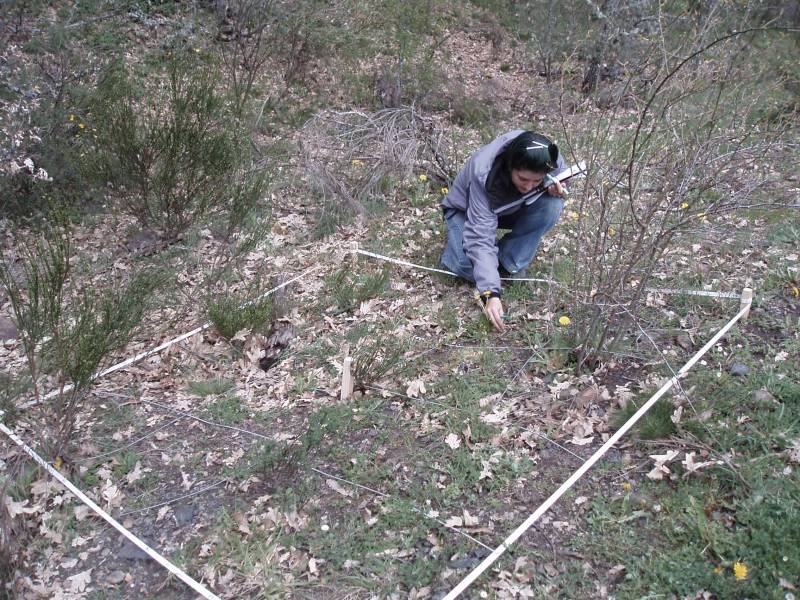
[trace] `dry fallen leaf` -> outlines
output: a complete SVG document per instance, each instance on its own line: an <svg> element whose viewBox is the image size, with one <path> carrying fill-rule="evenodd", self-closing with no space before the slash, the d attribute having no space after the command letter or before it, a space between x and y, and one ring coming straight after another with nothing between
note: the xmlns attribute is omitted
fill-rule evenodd
<svg viewBox="0 0 800 600"><path fill-rule="evenodd" d="M466 422L462 430L462 433L466 447L471 450L473 449L473 445L471 437L472 435L471 428L469 422Z"/></svg>
<svg viewBox="0 0 800 600"><path fill-rule="evenodd" d="M713 465L718 462L714 460L701 462L698 463L694 462L694 458L695 452L687 452L684 459L682 463L687 473L693 473L703 468Z"/></svg>
<svg viewBox="0 0 800 600"><path fill-rule="evenodd" d="M476 527L479 523L479 519L472 516L465 508L463 511L463 523L465 527Z"/></svg>
<svg viewBox="0 0 800 600"><path fill-rule="evenodd" d="M30 507L25 506L29 503L28 499L21 502L14 501L8 496L4 496L4 502L11 519L18 515L31 514L36 514L40 508L36 506Z"/></svg>
<svg viewBox="0 0 800 600"><path fill-rule="evenodd" d="M458 516L452 516L445 521L445 525L449 527L463 527L463 521L462 517Z"/></svg>
<svg viewBox="0 0 800 600"><path fill-rule="evenodd" d="M419 397L420 394L426 394L426 388L424 382L420 379L416 379L409 383L406 390L406 395L413 398Z"/></svg>
<svg viewBox="0 0 800 600"><path fill-rule="evenodd" d="M247 518L245 514L241 512L234 512L232 516L237 525L238 531L246 535L251 535L251 532Z"/></svg>
<svg viewBox="0 0 800 600"><path fill-rule="evenodd" d="M142 470L141 461L137 461L135 467L131 471L127 473L126 478L129 485L132 484L142 478L143 474L142 475Z"/></svg>
<svg viewBox="0 0 800 600"><path fill-rule="evenodd" d="M107 479L101 493L109 508L121 506L125 496L111 480L112 479Z"/></svg>
<svg viewBox="0 0 800 600"><path fill-rule="evenodd" d="M589 436L582 438L578 438L577 436L568 441L573 444L578 446L582 446L590 444L594 440L594 436Z"/></svg>
<svg viewBox="0 0 800 600"><path fill-rule="evenodd" d="M189 491L192 487L195 484L196 480L192 480L187 473L181 471L182 482L182 486L185 491Z"/></svg>
<svg viewBox="0 0 800 600"><path fill-rule="evenodd" d="M445 439L445 443L452 449L456 449L460 447L461 441L459 437L453 433L449 433Z"/></svg>
<svg viewBox="0 0 800 600"><path fill-rule="evenodd" d="M84 592L88 584L92 582L91 574L92 568L67 578L70 583L70 591L74 593L79 593Z"/></svg>

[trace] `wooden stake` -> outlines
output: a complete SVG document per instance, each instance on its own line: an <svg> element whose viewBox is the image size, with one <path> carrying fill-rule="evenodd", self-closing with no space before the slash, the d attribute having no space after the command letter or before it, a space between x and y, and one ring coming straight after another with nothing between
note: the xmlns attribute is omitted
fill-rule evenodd
<svg viewBox="0 0 800 600"><path fill-rule="evenodd" d="M749 310L753 300L753 292L752 288L745 287L742 292L740 299L740 311L747 308L746 312L742 316L742 320L746 320L749 315Z"/></svg>
<svg viewBox="0 0 800 600"><path fill-rule="evenodd" d="M354 384L351 371L352 365L352 357L348 356L343 360L342 375L342 381L340 399L343 400L349 400L353 395L353 390Z"/></svg>
<svg viewBox="0 0 800 600"><path fill-rule="evenodd" d="M357 241L350 241L350 256L351 266L354 267L356 266L358 255L359 245Z"/></svg>

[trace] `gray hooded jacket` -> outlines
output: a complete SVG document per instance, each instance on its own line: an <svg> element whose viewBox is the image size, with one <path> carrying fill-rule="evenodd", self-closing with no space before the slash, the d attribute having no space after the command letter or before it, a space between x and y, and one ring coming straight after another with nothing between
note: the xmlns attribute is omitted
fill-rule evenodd
<svg viewBox="0 0 800 600"><path fill-rule="evenodd" d="M442 207L459 210L467 213L464 227L463 250L472 263L476 287L481 292L501 292L501 287L498 266L496 238L499 216L510 215L520 210L528 196L522 196L516 201L494 208L486 192L487 178L495 159L506 147L512 141L525 131L520 129L505 133L475 152L458 174L442 202ZM558 174L566 168L564 158L559 154L557 167L551 174Z"/></svg>

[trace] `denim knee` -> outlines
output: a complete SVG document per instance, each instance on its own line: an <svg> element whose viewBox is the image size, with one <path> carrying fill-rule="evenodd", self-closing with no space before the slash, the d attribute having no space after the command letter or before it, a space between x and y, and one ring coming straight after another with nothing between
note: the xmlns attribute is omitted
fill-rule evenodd
<svg viewBox="0 0 800 600"><path fill-rule="evenodd" d="M554 226L558 220L564 208L564 203L563 199L546 194L537 201L543 203L540 208L542 219L547 225L548 229Z"/></svg>

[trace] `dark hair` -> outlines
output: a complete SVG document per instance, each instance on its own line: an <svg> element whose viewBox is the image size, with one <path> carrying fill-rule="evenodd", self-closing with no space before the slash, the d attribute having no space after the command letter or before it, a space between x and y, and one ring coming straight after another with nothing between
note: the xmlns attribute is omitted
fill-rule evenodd
<svg viewBox="0 0 800 600"><path fill-rule="evenodd" d="M504 153L506 157L506 165L509 170L528 170L539 173L546 173L556 168L559 154L558 146L551 140L542 134L525 131L512 140Z"/></svg>

